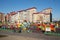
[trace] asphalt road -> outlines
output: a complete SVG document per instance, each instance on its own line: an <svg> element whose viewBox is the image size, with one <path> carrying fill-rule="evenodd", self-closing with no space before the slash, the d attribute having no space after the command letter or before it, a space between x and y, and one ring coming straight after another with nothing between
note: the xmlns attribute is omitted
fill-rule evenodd
<svg viewBox="0 0 60 40"><path fill-rule="evenodd" d="M19 33L12 32L4 31L0 31L0 40L60 40L60 36L56 36L46 35L39 32L40 33L29 33L25 32ZM2 37L2 35L3 35L3 36Z"/></svg>

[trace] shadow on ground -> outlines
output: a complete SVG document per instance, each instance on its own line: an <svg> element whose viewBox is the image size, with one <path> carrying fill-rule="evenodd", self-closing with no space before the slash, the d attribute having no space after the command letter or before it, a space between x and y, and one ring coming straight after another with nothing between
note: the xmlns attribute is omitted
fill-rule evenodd
<svg viewBox="0 0 60 40"><path fill-rule="evenodd" d="M0 38L5 37L9 37L6 35L0 35Z"/></svg>

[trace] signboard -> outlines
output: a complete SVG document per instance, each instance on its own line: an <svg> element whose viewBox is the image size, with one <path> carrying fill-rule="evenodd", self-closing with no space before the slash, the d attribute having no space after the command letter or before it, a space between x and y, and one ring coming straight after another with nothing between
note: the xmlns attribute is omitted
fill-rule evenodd
<svg viewBox="0 0 60 40"><path fill-rule="evenodd" d="M51 31L50 27L46 27L45 31Z"/></svg>

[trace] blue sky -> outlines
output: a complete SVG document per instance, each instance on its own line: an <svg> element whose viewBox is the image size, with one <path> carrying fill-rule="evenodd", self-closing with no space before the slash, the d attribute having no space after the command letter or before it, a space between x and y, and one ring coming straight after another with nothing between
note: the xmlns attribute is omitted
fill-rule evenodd
<svg viewBox="0 0 60 40"><path fill-rule="evenodd" d="M59 9L60 5L60 0L0 0L0 12L7 13L14 11L24 10L25 9L33 7L36 7L38 12L46 8L52 8L52 10L53 18L60 19L60 7Z"/></svg>

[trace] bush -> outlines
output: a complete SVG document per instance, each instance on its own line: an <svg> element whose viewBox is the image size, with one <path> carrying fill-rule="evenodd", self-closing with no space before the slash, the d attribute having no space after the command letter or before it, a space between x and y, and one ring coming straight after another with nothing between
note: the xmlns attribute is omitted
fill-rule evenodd
<svg viewBox="0 0 60 40"><path fill-rule="evenodd" d="M60 28L56 28L56 32L59 33L60 33Z"/></svg>

